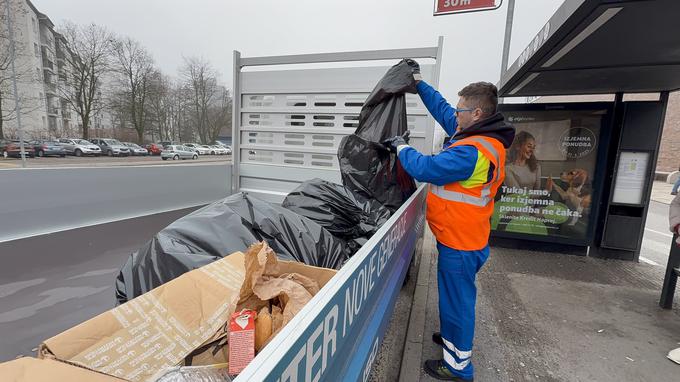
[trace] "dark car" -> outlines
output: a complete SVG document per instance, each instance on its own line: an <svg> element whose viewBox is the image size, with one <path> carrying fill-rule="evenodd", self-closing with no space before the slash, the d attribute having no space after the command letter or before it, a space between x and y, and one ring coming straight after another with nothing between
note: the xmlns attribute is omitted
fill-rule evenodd
<svg viewBox="0 0 680 382"><path fill-rule="evenodd" d="M155 143L152 143L145 145L145 147L148 151L150 156L151 155L160 155L163 149L163 146Z"/></svg>
<svg viewBox="0 0 680 382"><path fill-rule="evenodd" d="M21 154L20 141L16 140L0 140L0 154L4 157L15 157L20 158ZM24 155L28 157L35 157L35 151L33 147L30 143L24 141Z"/></svg>
<svg viewBox="0 0 680 382"><path fill-rule="evenodd" d="M35 140L30 142L34 149L35 155L39 157L48 156L55 156L64 157L66 156L66 152L65 148L56 141L46 140Z"/></svg>

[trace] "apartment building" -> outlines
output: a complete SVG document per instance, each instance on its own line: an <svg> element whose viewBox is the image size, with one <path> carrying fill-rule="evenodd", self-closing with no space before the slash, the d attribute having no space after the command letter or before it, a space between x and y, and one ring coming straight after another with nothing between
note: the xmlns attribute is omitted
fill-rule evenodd
<svg viewBox="0 0 680 382"><path fill-rule="evenodd" d="M78 134L78 124L77 115L63 97L68 89L67 72L65 68L67 55L72 55L64 37L55 31L53 23L48 16L38 11L29 0L10 0L16 52L15 61L18 91L21 98L22 126L25 138L44 138ZM5 135L17 136L17 121L13 119L5 122L4 127ZM13 99L4 98L3 101L7 106L14 107Z"/></svg>

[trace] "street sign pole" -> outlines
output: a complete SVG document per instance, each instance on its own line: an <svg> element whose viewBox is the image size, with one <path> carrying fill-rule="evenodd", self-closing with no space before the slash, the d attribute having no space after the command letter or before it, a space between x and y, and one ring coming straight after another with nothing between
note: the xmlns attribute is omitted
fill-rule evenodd
<svg viewBox="0 0 680 382"><path fill-rule="evenodd" d="M508 8L507 12L505 29L503 49L502 56L502 60L500 74L499 78L502 80L502 77L507 68L511 38L513 21L515 0L508 0ZM504 103L503 98L499 98L499 103Z"/></svg>
<svg viewBox="0 0 680 382"><path fill-rule="evenodd" d="M26 163L23 134L21 122L20 101L18 91L16 75L15 62L16 55L15 54L15 46L12 26L11 23L10 0L6 0L7 26L10 45L10 56L13 87L15 99L15 111L17 119L17 123L20 145L20 153L22 160L22 167L26 168Z"/></svg>

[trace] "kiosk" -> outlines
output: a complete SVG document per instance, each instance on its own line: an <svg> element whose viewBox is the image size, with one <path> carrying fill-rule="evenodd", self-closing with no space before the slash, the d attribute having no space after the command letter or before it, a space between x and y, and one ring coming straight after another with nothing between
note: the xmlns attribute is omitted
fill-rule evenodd
<svg viewBox="0 0 680 382"><path fill-rule="evenodd" d="M586 197L580 182L570 183L574 176L584 177L568 171L585 169L576 167L559 174L543 174L542 189L569 188L573 200L563 203L583 215L588 212L585 234L575 240L530 232L494 232L494 238L519 245L528 239L574 246L593 256L638 261L669 92L680 89L680 24L676 21L680 12L680 0L566 0L511 66L503 73L499 86L499 97L522 97L611 94L614 101L595 104L547 104L503 105L503 111L517 118L531 111L579 110L602 111L599 132L587 131L580 119L571 118L563 130L581 128L558 138L556 149L569 147L563 154L567 160L575 152L595 158L594 172L587 174L591 191ZM626 94L653 93L650 101L630 101ZM588 140L598 143L596 152L584 154ZM549 212L536 214L542 219L550 219Z"/></svg>

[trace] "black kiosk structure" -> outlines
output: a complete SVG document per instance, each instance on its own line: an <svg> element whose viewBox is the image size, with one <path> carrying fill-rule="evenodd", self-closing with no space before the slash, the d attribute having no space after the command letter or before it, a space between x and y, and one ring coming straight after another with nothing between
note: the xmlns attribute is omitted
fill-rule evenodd
<svg viewBox="0 0 680 382"><path fill-rule="evenodd" d="M680 0L566 0L513 64L502 74L498 94L506 100L513 97L567 96L599 94L611 95L611 101L594 103L548 103L502 104L501 109L521 131L524 125L528 130L543 115L557 113L557 118L547 117L550 126L564 131L547 136L541 155L553 158L563 158L562 170L558 174L557 160L544 162L541 184L537 187L553 195L553 202L577 216L556 219L551 215L557 207L551 206L540 209L521 203L531 199L515 195L496 202L506 209L497 220L491 240L519 244L531 240L535 248L560 244L593 256L638 261L669 94L680 86ZM544 221L538 230L534 227L527 228L526 217L520 216L526 210L536 212L532 221ZM628 94L650 93L646 101L632 101ZM584 194L583 181L574 182L575 177L587 178L588 193ZM591 167L589 171L579 164L587 159ZM526 153L528 159L532 152L516 148L518 153ZM554 194L557 185L563 191L561 195ZM569 119L570 112L580 117Z"/></svg>

